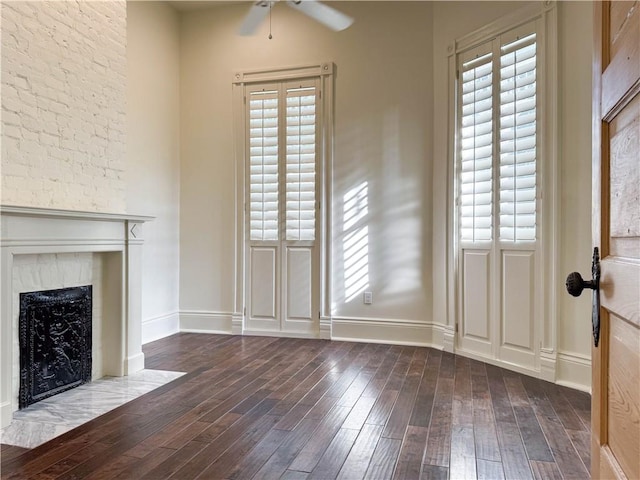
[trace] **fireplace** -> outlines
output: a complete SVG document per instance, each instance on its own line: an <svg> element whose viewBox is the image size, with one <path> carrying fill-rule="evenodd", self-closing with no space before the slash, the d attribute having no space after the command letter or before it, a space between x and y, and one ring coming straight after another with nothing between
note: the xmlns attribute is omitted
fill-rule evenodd
<svg viewBox="0 0 640 480"><path fill-rule="evenodd" d="M87 354L87 367L92 380L105 376L124 376L144 369L144 355L142 351L141 304L143 224L153 218L144 216L0 205L0 429L11 424L13 412L21 407L20 376L20 295L27 292L55 290L92 284L91 354ZM69 383L79 381L74 377Z"/></svg>
<svg viewBox="0 0 640 480"><path fill-rule="evenodd" d="M78 386L91 380L92 358L92 285L24 293L20 293L19 332L20 380L19 395L19 408L24 408L41 400Z"/></svg>

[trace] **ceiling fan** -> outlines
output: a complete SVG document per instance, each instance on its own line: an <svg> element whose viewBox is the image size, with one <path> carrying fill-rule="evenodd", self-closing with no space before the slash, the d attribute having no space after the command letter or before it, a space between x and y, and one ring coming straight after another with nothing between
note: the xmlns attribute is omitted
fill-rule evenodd
<svg viewBox="0 0 640 480"><path fill-rule="evenodd" d="M335 31L340 31L349 27L354 21L352 18L345 14L316 0L287 0L287 5L294 9L299 11L331 29ZM250 9L238 31L239 34L244 36L253 35L257 30L259 26L269 13L272 6L278 1L258 0Z"/></svg>

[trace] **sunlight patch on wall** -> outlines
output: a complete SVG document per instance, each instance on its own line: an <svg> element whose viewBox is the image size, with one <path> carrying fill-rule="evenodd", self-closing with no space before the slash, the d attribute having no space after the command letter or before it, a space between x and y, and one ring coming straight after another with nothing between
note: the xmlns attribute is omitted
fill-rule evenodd
<svg viewBox="0 0 640 480"><path fill-rule="evenodd" d="M348 302L352 300L369 286L369 237L368 226L366 222L368 213L368 182L364 181L343 196L343 227L344 277L345 301Z"/></svg>

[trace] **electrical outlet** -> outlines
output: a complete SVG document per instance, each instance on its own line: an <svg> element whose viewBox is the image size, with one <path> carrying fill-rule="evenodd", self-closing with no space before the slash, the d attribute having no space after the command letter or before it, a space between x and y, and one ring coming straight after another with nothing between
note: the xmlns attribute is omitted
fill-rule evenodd
<svg viewBox="0 0 640 480"><path fill-rule="evenodd" d="M372 292L368 291L366 291L365 293L364 291L363 298L364 304L372 304Z"/></svg>

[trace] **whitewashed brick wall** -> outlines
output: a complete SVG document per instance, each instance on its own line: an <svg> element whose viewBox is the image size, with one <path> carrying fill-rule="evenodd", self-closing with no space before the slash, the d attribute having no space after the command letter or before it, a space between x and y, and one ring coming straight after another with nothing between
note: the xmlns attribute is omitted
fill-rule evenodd
<svg viewBox="0 0 640 480"><path fill-rule="evenodd" d="M3 204L121 213L126 209L125 171L126 137L126 1L66 1L1 2L2 61L1 65L2 127L1 200Z"/></svg>

